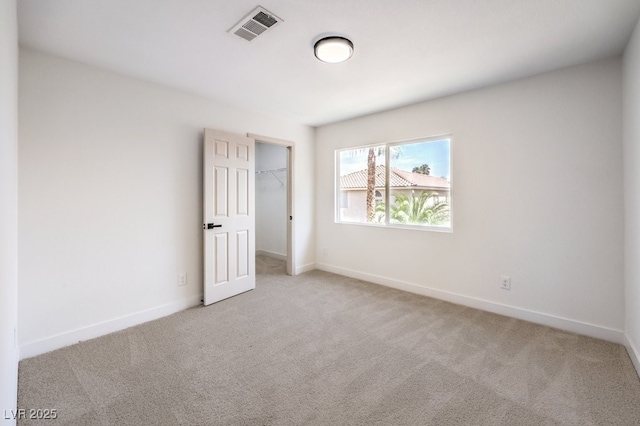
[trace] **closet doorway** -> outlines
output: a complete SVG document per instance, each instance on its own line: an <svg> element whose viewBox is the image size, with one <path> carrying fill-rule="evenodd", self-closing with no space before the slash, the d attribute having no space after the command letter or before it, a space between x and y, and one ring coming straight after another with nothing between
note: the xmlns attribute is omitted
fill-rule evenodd
<svg viewBox="0 0 640 426"><path fill-rule="evenodd" d="M295 275L293 224L294 217L293 208L293 143L257 135L249 134L256 141L255 160L255 176L256 256L265 256L286 261L286 275Z"/></svg>

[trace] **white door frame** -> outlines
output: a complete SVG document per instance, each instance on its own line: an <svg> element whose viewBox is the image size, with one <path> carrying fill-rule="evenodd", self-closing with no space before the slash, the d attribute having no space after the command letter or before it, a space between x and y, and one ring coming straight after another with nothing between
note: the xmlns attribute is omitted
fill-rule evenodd
<svg viewBox="0 0 640 426"><path fill-rule="evenodd" d="M293 180L294 170L295 146L294 142L250 133L247 133L247 136L254 139L258 143L263 143L282 146L287 148L287 214L288 218L287 223L287 262L286 269L287 275L291 276L296 275L295 258L294 231L293 220L295 219L294 206L294 178Z"/></svg>

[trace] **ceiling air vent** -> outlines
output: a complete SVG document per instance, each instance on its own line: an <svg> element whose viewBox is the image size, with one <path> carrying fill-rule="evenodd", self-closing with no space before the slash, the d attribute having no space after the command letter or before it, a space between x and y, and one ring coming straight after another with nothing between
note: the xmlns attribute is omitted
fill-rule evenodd
<svg viewBox="0 0 640 426"><path fill-rule="evenodd" d="M230 30L228 31L248 41L251 41L274 27L284 21L262 7L258 6Z"/></svg>

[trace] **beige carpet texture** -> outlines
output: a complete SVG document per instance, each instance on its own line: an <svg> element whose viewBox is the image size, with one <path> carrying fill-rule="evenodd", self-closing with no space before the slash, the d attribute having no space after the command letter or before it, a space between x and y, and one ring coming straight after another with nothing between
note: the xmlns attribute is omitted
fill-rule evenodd
<svg viewBox="0 0 640 426"><path fill-rule="evenodd" d="M258 256L257 289L210 306L193 308L167 317L19 362L19 408L57 409L57 420L18 420L19 425L462 425L640 425L640 382L625 348L619 345L316 270L293 277L284 275L284 262Z"/></svg>

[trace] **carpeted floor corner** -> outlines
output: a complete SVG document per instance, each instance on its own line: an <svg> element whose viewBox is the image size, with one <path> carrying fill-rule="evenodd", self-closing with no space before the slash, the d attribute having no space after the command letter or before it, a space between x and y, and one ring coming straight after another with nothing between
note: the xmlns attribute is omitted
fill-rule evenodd
<svg viewBox="0 0 640 426"><path fill-rule="evenodd" d="M315 270L295 277L284 276L284 263L269 258L257 257L257 289L207 307L200 307L23 361L19 365L19 408L57 409L57 420L19 420L17 424L102 425L630 425L640 424L640 380L622 346Z"/></svg>

